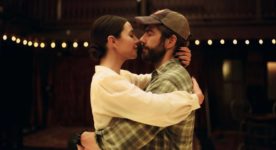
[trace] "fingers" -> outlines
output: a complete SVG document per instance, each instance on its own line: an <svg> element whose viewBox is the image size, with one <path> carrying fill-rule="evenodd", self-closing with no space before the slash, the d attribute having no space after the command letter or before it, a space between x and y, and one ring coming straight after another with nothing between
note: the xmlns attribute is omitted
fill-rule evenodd
<svg viewBox="0 0 276 150"><path fill-rule="evenodd" d="M189 52L182 51L178 51L177 53L176 51L176 56L185 56L192 57L192 54Z"/></svg>
<svg viewBox="0 0 276 150"><path fill-rule="evenodd" d="M199 104L202 104L204 100L204 96L198 84L198 83L194 77L192 77L193 87L195 93L198 97L199 101Z"/></svg>
<svg viewBox="0 0 276 150"><path fill-rule="evenodd" d="M187 67L190 63L190 61L181 61L181 64L185 67Z"/></svg>
<svg viewBox="0 0 276 150"><path fill-rule="evenodd" d="M192 81L194 86L198 86L197 80L193 77L192 76Z"/></svg>
<svg viewBox="0 0 276 150"><path fill-rule="evenodd" d="M80 145L77 144L77 150L85 150L85 148Z"/></svg>
<svg viewBox="0 0 276 150"><path fill-rule="evenodd" d="M191 50L187 47L180 47L177 53L175 54L178 56L184 55L190 57L191 55Z"/></svg>
<svg viewBox="0 0 276 150"><path fill-rule="evenodd" d="M176 58L178 58L184 67L186 67L190 64L192 55L190 49L186 47L180 47L178 52L176 52Z"/></svg>
<svg viewBox="0 0 276 150"><path fill-rule="evenodd" d="M179 59L183 61L191 61L191 58L187 56L181 55L183 56L178 56Z"/></svg>

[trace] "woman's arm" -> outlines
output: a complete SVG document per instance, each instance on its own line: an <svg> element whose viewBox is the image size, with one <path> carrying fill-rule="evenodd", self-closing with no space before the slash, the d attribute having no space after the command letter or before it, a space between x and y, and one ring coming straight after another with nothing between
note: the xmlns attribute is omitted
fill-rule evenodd
<svg viewBox="0 0 276 150"><path fill-rule="evenodd" d="M129 82L137 86L142 89L146 88L146 87L149 83L151 79L151 74L138 74L140 75L132 73L126 70L121 70L120 75L124 76L128 81L129 79Z"/></svg>
<svg viewBox="0 0 276 150"><path fill-rule="evenodd" d="M91 96L93 113L97 113L108 116L115 117L125 118L146 124L163 127L175 124L185 119L186 112L194 110L199 108L199 100L197 94L190 94L184 91L178 91L170 93L160 94L153 94L150 92L146 92L137 87L124 78L119 76L108 76L103 79L92 84L91 92Z"/></svg>

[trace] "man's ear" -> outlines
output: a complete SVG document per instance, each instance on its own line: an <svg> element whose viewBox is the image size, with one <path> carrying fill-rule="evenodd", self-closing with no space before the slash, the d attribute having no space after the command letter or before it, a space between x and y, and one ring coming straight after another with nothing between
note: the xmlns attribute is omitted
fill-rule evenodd
<svg viewBox="0 0 276 150"><path fill-rule="evenodd" d="M170 49L174 47L176 44L177 39L176 35L173 34L173 35L165 40L165 47L166 49Z"/></svg>

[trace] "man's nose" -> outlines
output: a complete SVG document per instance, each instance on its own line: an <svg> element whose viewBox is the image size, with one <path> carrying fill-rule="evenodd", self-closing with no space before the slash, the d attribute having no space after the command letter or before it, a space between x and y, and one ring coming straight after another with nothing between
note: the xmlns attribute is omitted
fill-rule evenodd
<svg viewBox="0 0 276 150"><path fill-rule="evenodd" d="M144 43L145 42L145 38L144 34L140 37L140 41Z"/></svg>

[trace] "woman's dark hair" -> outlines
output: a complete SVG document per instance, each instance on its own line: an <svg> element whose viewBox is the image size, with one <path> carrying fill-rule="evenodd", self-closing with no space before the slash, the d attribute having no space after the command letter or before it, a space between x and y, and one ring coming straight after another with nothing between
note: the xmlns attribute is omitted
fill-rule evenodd
<svg viewBox="0 0 276 150"><path fill-rule="evenodd" d="M163 25L158 25L157 27L160 31L162 35L161 36L161 41L164 42L165 40L166 39L170 37L174 34L177 38L177 40L175 46L174 53L181 47L185 47L189 46L189 39L190 41L189 37L190 38L189 36L187 40L186 40L183 38L178 34L168 28Z"/></svg>
<svg viewBox="0 0 276 150"><path fill-rule="evenodd" d="M124 25L127 21L128 20L122 17L111 15L104 15L95 20L92 27L91 34L91 46L89 52L93 59L99 60L100 59L106 54L106 49L107 37L111 35L112 35L117 38L119 38L122 31L123 31Z"/></svg>

